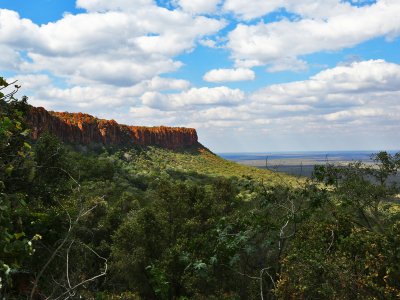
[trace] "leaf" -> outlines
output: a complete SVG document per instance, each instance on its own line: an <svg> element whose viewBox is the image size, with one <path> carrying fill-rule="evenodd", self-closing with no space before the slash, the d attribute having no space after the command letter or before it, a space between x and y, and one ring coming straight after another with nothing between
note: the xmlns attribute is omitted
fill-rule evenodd
<svg viewBox="0 0 400 300"><path fill-rule="evenodd" d="M200 262L196 262L194 265L194 269L197 270L202 270L207 269L207 265L203 262L199 261Z"/></svg>
<svg viewBox="0 0 400 300"><path fill-rule="evenodd" d="M10 128L12 124L11 120L7 117L3 117L3 119L1 121L1 127L5 128L3 129L8 129Z"/></svg>
<svg viewBox="0 0 400 300"><path fill-rule="evenodd" d="M30 129L27 129L22 132L20 134L25 137L29 135L30 131ZM29 143L28 145L30 146Z"/></svg>
<svg viewBox="0 0 400 300"><path fill-rule="evenodd" d="M11 175L12 171L13 173L14 168L15 167L11 165L7 167L6 166L5 172L7 175Z"/></svg>
<svg viewBox="0 0 400 300"><path fill-rule="evenodd" d="M8 84L4 79L3 77L0 77L0 86L2 86L7 87L8 85Z"/></svg>
<svg viewBox="0 0 400 300"><path fill-rule="evenodd" d="M20 238L25 236L25 233L23 232L19 233L15 233L14 236L16 240L20 239Z"/></svg>
<svg viewBox="0 0 400 300"><path fill-rule="evenodd" d="M210 259L210 264L212 265L216 264L218 260L216 256L212 256Z"/></svg>

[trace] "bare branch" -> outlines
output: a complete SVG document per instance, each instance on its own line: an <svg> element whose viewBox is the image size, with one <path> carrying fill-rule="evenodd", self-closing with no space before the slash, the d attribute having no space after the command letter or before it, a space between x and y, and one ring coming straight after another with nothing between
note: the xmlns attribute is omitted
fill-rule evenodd
<svg viewBox="0 0 400 300"><path fill-rule="evenodd" d="M13 96L19 91L20 87L21 86L16 85L17 80L15 80L15 81L11 83L6 86L0 87L0 90L2 90L9 87L9 86L14 85L14 90L10 92L7 94L3 95L0 99L6 102L8 102L13 99Z"/></svg>
<svg viewBox="0 0 400 300"><path fill-rule="evenodd" d="M69 275L69 253L71 248L74 243L74 241L72 241L69 246L67 250L66 259L66 271L67 281L69 289L71 289L71 285Z"/></svg>
<svg viewBox="0 0 400 300"><path fill-rule="evenodd" d="M0 90L2 90L10 86L11 85L15 84L18 80L16 80L13 82L8 84L8 85L1 87L0 86Z"/></svg>
<svg viewBox="0 0 400 300"><path fill-rule="evenodd" d="M30 295L30 299L33 299L37 289L40 280L43 274L50 264L58 254L59 252L69 240L72 232L74 228L79 222L82 217L88 214L96 208L99 205L97 204L86 210L82 206L75 220L73 222L70 214L66 208L58 201L57 201L62 208L65 212L68 218L69 226L68 230L64 238L61 242L59 246L55 249L46 263L39 272L33 284L33 287ZM107 260L99 255L92 249L88 245L82 244L92 252L99 258L105 260L105 271L98 275L82 282L72 287L69 276L69 253L74 241L72 241L67 249L67 253L66 257L67 261L67 280L68 286L67 291L57 298L58 299L67 294L71 294L65 299L67 299L74 295L76 288L80 286L89 281L93 281L97 278L105 275L107 270ZM56 168L66 173L74 182L77 186L78 191L80 194L80 185L74 177L70 173L65 170L61 168Z"/></svg>
<svg viewBox="0 0 400 300"><path fill-rule="evenodd" d="M334 232L335 231L331 230L331 241L329 246L327 250L326 249L326 254L329 252L334 242L335 234L334 236Z"/></svg>
<svg viewBox="0 0 400 300"><path fill-rule="evenodd" d="M33 299L39 282L44 272L50 264L54 259L60 250L65 244L68 240L71 233L72 227L71 217L70 216L67 210L61 205L64 210L66 211L69 221L69 228L65 237L60 244L55 250L50 257L46 263L39 272L39 273L35 279L32 290L30 294L30 299Z"/></svg>
<svg viewBox="0 0 400 300"><path fill-rule="evenodd" d="M279 248L279 252L280 251L282 250L282 246L284 238L284 230L287 226L289 223L289 219L288 219L285 224L281 227L280 232Z"/></svg>
<svg viewBox="0 0 400 300"><path fill-rule="evenodd" d="M87 283L95 280L96 279L106 275L107 274L108 266L108 259L101 256L94 250L90 247L87 245L83 243L80 243L81 245L85 247L98 257L104 261L104 271L103 271L99 274L92 277L79 283L74 286L70 287L68 290L53 300L57 300L63 297L67 294L73 293L74 296L75 294L75 290L79 287ZM68 296L66 299L70 298L70 296Z"/></svg>

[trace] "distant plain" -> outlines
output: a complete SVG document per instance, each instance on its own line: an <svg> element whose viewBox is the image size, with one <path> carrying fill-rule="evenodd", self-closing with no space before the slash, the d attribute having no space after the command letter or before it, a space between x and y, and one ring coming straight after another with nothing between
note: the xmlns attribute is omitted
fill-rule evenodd
<svg viewBox="0 0 400 300"><path fill-rule="evenodd" d="M302 176L311 177L315 165L319 165L329 163L337 165L346 165L352 162L360 161L367 164L372 164L371 155L380 151L366 150L362 151L326 151L288 152L255 153L218 153L218 155L225 159L239 163L239 164L277 171L297 176ZM399 151L388 151L389 154L394 154Z"/></svg>

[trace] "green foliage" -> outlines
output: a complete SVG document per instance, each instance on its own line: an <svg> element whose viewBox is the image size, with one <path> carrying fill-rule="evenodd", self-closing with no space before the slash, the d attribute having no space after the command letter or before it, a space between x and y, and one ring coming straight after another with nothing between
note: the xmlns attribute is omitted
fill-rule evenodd
<svg viewBox="0 0 400 300"><path fill-rule="evenodd" d="M5 103L2 93L0 101L0 229L0 271L1 285L5 288L9 286L11 275L18 271L21 267L23 263L33 252L31 237L25 232L27 224L24 223L23 217L29 209L27 204L29 184L32 180L34 169L34 162L32 158L33 153L27 139L28 131L24 123L24 114L26 111L26 99L19 101L11 97L9 103ZM0 86L8 87L8 85L3 78L0 78Z"/></svg>
<svg viewBox="0 0 400 300"><path fill-rule="evenodd" d="M231 210L234 203L234 192L231 185L221 179L213 184L200 187L189 182L175 182L168 180L160 180L154 184L152 195L153 201L141 209L132 211L117 231L114 237L113 250L113 264L112 269L115 275L115 280L127 287L138 290L145 299L155 295L161 299L167 299L171 294L177 296L192 295L199 293L215 292L216 287L210 275L214 274L213 265L214 261L209 259L209 255L213 250L215 241L211 230L219 221L219 216L225 211Z"/></svg>
<svg viewBox="0 0 400 300"><path fill-rule="evenodd" d="M400 167L400 153L392 155L384 151L378 153L371 156L371 157L376 164L376 168L372 168L369 170L372 175L373 176L378 179L382 186L384 185L390 176L396 175Z"/></svg>
<svg viewBox="0 0 400 300"><path fill-rule="evenodd" d="M66 256L70 257L68 267L69 280L75 284L98 273L105 268L102 257L107 259L108 273L73 291L77 295L102 299L118 299L125 297L151 299L256 299L262 291L265 298L306 298L343 299L396 298L399 292L398 244L398 230L400 222L400 210L396 202L397 188L386 181L382 185L379 175L370 170L379 170L380 160L375 167L356 163L346 167L326 166L317 170L315 177L324 183L275 177L272 173L229 164L210 153L197 151L177 152L155 148L109 150L78 152L50 136L44 135L34 144L34 177L26 201L30 203L30 212L22 214L23 224L33 224L24 230L27 237L37 233L44 238L39 241L32 241L35 252L30 261L25 261L24 267L37 275L53 253L57 253L38 281L38 287L43 293L63 295L63 287L52 284L52 279L67 285L66 268Z"/></svg>
<svg viewBox="0 0 400 300"><path fill-rule="evenodd" d="M322 203L321 210L311 214L306 223L300 227L292 242L289 250L282 262L282 271L275 291L278 298L341 299L396 299L400 296L399 267L399 257L397 249L399 244L396 233L399 214L395 213L396 222L393 218L392 210L398 212L399 205L391 203L398 192L397 187L385 184L389 175L395 175L394 165L387 161L388 157L387 153L378 153L375 157L376 165L372 166L359 163L352 164L346 167L337 168L330 166L324 169L319 168L317 178L328 183L334 184L336 188L329 190L329 202ZM334 173L337 179L333 182L326 181L326 178L331 178Z"/></svg>

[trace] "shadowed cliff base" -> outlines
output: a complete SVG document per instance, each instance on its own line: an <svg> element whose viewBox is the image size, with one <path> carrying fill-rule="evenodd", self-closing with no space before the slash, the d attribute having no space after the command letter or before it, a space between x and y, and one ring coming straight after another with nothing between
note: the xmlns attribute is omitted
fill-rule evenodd
<svg viewBox="0 0 400 300"><path fill-rule="evenodd" d="M99 119L88 114L80 113L57 112L49 111L41 107L31 107L27 119L29 125L31 129L31 137L35 140L39 138L42 134L47 132L56 136L64 142L84 145L95 144L122 146L128 146L132 145L143 146L157 146L170 149L178 150L180 149L202 147L198 140L197 132L194 128L172 127L167 127L163 126L155 127L131 126L119 124L114 120L109 120Z"/></svg>

